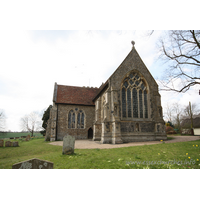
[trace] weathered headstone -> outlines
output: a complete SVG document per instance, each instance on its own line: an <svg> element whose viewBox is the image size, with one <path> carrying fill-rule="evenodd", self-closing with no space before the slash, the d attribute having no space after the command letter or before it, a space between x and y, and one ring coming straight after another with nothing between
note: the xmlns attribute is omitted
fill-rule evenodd
<svg viewBox="0 0 200 200"><path fill-rule="evenodd" d="M18 141L14 141L13 143L13 147L18 147L19 146Z"/></svg>
<svg viewBox="0 0 200 200"><path fill-rule="evenodd" d="M74 136L68 135L66 136L64 136L63 141L63 149L62 154L68 154L66 155L70 154L73 154L74 152L75 138Z"/></svg>
<svg viewBox="0 0 200 200"><path fill-rule="evenodd" d="M35 159L28 160L23 162L17 163L12 166L12 169L53 169L53 163L48 161L38 159L34 158Z"/></svg>
<svg viewBox="0 0 200 200"><path fill-rule="evenodd" d="M4 145L4 140L1 139L0 142L0 147L3 147Z"/></svg>
<svg viewBox="0 0 200 200"><path fill-rule="evenodd" d="M30 135L27 135L26 140L27 141L31 140L30 139Z"/></svg>
<svg viewBox="0 0 200 200"><path fill-rule="evenodd" d="M5 143L5 147L11 147L12 146L12 142L10 141L6 141Z"/></svg>

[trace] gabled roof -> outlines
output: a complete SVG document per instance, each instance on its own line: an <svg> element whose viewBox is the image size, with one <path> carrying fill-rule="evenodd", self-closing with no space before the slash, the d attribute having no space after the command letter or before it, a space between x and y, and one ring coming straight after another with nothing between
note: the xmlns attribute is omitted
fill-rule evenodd
<svg viewBox="0 0 200 200"><path fill-rule="evenodd" d="M56 103L66 104L85 105L94 105L93 99L97 94L99 91L99 89L98 88L80 87L73 86L57 85L57 83L55 83L54 94L53 101Z"/></svg>
<svg viewBox="0 0 200 200"><path fill-rule="evenodd" d="M99 92L97 94L94 98L93 101L95 102L98 97L107 89L109 85L109 81L120 68L123 67L123 63L124 64L126 60L130 59L135 58L139 59L143 64L143 65L146 69L146 70L149 74L151 76L152 80L154 80L156 84L157 84L155 80L144 63L141 58L134 46L135 42L130 42L134 45L133 46L130 52L129 53L119 66L112 74L103 85L101 85L100 89L99 87ZM134 58L133 56L134 53Z"/></svg>

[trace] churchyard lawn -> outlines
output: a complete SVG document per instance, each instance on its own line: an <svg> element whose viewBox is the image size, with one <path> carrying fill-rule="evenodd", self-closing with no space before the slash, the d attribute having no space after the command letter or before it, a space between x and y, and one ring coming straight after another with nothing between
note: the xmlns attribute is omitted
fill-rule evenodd
<svg viewBox="0 0 200 200"><path fill-rule="evenodd" d="M165 143L161 141L160 144L128 147L108 149L75 149L74 154L72 155L62 155L62 146L49 145L49 142L45 142L43 138L34 138L29 141L25 141L19 140L19 147L0 147L0 169L11 169L13 164L17 163L34 158L46 160L54 163L54 169L200 169L200 140L187 142L169 143Z"/></svg>

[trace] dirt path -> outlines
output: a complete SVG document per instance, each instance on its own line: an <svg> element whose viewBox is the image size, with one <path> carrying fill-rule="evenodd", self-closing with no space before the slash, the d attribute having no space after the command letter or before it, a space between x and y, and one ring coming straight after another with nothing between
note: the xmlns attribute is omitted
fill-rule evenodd
<svg viewBox="0 0 200 200"><path fill-rule="evenodd" d="M163 142L159 141L155 141L139 142L135 142L119 144L100 144L100 142L99 141L85 140L76 140L75 143L75 149L97 149L95 148L101 149L118 148L122 147L137 146L146 145L159 144ZM174 143L179 142L192 141L199 140L200 138L200 136L168 136L173 138L172 140L168 140L164 142L167 143ZM56 141L54 142L48 144L54 145L63 146L63 141Z"/></svg>

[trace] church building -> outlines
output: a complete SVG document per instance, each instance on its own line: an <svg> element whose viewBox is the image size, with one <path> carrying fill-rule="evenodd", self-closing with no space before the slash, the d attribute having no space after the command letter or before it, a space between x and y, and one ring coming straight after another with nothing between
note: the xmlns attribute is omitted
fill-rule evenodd
<svg viewBox="0 0 200 200"><path fill-rule="evenodd" d="M150 73L137 52L134 46L134 42L132 42L133 46L130 52L121 64L108 79L107 81L98 88L68 86L55 84L53 98L53 106L50 112L46 133L46 141L63 140L64 135L73 135L77 139L91 139L95 141L100 141L100 143L108 143L117 144L131 142L161 140L166 140L165 124L163 117L160 95L158 91L158 85Z"/></svg>

